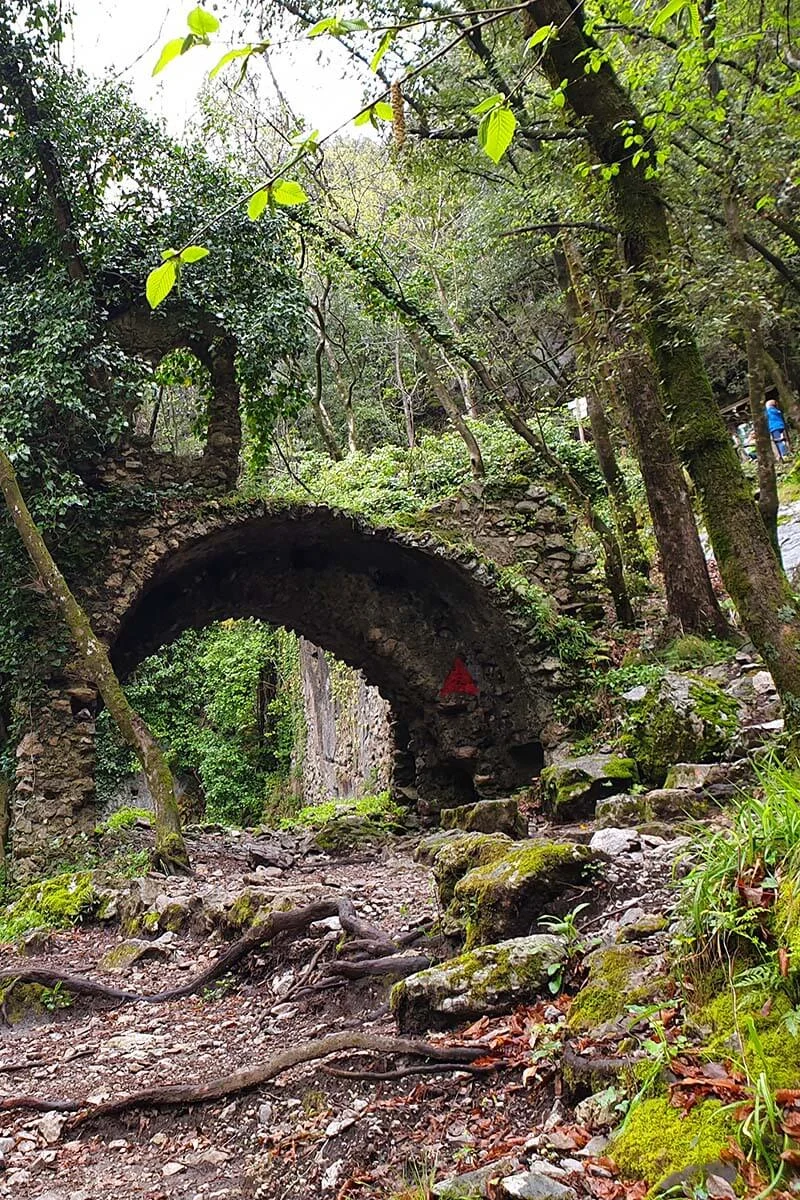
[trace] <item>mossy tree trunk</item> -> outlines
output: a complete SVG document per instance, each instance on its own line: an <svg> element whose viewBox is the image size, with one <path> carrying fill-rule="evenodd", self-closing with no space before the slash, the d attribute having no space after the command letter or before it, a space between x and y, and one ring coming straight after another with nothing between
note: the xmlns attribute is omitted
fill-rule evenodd
<svg viewBox="0 0 800 1200"><path fill-rule="evenodd" d="M626 264L640 310L639 317L657 369L675 446L694 483L721 575L748 634L768 665L785 705L787 720L796 728L800 723L800 620L792 591L782 570L711 389L688 316L669 279L672 255L665 200L657 177L647 178L648 156L655 150L652 135L606 58L597 71L585 72L586 55L600 49L582 25L581 10L566 0L532 0L523 13L525 32L554 23L559 29L558 37L546 43L542 66L553 88L563 85L567 104L599 162L613 169L609 188ZM641 136L645 156L635 165L624 140L631 134Z"/></svg>
<svg viewBox="0 0 800 1200"><path fill-rule="evenodd" d="M604 378L609 394L613 395L642 476L660 558L669 616L681 632L726 638L732 633L713 591L686 481L670 438L668 422L661 403L653 363L646 346L634 332L621 305L611 321L603 315L585 287L580 288L581 269L578 248L572 238L565 246L565 265L583 323L596 356L595 370ZM586 329L586 321L599 323Z"/></svg>
<svg viewBox="0 0 800 1200"><path fill-rule="evenodd" d="M51 555L25 503L12 464L0 447L0 487L12 520L49 596L60 611L71 633L87 673L97 686L104 702L124 739L132 748L139 759L154 801L156 841L153 864L171 874L189 872L189 860L182 834L173 778L160 747L144 721L131 707L114 671L105 648L94 633L87 615L78 603Z"/></svg>
<svg viewBox="0 0 800 1200"><path fill-rule="evenodd" d="M603 395L608 381L594 361L596 348L594 324L598 316L588 294L580 253L575 238L562 234L562 248L554 250L553 258L557 276L565 297L568 313L577 338L576 353L584 377L587 405L593 445L609 496L624 558L629 569L645 577L649 575L650 565L644 550L635 513L613 443Z"/></svg>

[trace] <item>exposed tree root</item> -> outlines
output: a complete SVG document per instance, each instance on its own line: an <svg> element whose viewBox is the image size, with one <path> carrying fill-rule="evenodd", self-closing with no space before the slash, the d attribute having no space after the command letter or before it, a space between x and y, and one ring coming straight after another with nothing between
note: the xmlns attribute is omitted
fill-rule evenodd
<svg viewBox="0 0 800 1200"><path fill-rule="evenodd" d="M163 1003L196 993L229 971L250 953L274 939L278 934L302 930L317 921L336 915L344 930L374 948L384 948L386 956L397 954L398 946L377 928L359 918L349 897L340 896L314 902L302 908L270 912L266 918L253 926L205 970L178 987L151 994L142 994L112 987L99 981L66 973L50 968L13 968L0 971L0 983L38 984L49 987L61 984L72 993L128 1003L133 1002ZM361 974L382 973L362 969Z"/></svg>
<svg viewBox="0 0 800 1200"><path fill-rule="evenodd" d="M419 1064L393 1070L381 1071L358 1070L320 1066L321 1073L338 1078L360 1081L385 1081L401 1079L413 1075L440 1073L449 1070L467 1072L474 1075L485 1075L497 1070L503 1063L499 1061L494 1065L479 1067L468 1063L450 1062Z"/></svg>
<svg viewBox="0 0 800 1200"><path fill-rule="evenodd" d="M369 976L389 976L404 977L426 969L431 966L433 960L429 956L388 955L379 958L358 960L353 962L345 961L338 961L327 964L326 975L340 977L353 980Z"/></svg>
<svg viewBox="0 0 800 1200"><path fill-rule="evenodd" d="M215 1100L250 1091L294 1067L346 1050L361 1050L383 1055L407 1054L432 1059L444 1064L441 1069L459 1068L486 1053L485 1046L455 1046L355 1032L343 1032L324 1037L287 1050L258 1066L244 1069L201 1083L155 1086L91 1107L85 1100L41 1100L30 1097L10 1097L0 1099L0 1110L28 1109L77 1113L64 1128L73 1129L88 1122L134 1109L149 1107L181 1107Z"/></svg>

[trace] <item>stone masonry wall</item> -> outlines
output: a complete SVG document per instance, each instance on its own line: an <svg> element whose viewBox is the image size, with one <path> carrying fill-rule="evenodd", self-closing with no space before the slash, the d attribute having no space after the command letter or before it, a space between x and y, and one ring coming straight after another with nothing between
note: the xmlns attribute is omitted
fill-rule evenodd
<svg viewBox="0 0 800 1200"><path fill-rule="evenodd" d="M300 665L303 687L307 737L303 766L303 794L305 803L316 803L335 797L351 797L382 791L391 786L394 751L391 709L377 689L368 685L362 673L339 663L331 664L324 651L302 637L300 643Z"/></svg>

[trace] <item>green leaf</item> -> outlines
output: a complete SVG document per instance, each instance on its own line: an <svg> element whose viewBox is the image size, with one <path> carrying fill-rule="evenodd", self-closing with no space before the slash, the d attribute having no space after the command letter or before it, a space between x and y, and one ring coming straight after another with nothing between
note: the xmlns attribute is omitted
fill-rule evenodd
<svg viewBox="0 0 800 1200"><path fill-rule="evenodd" d="M557 36L558 32L557 26L553 24L540 26L528 40L525 48L529 50Z"/></svg>
<svg viewBox="0 0 800 1200"><path fill-rule="evenodd" d="M660 32L668 22L682 10L688 2L688 0L668 0L668 2L656 15L652 22L651 27L652 32L656 34Z"/></svg>
<svg viewBox="0 0 800 1200"><path fill-rule="evenodd" d="M202 37L215 32L219 29L220 24L217 18L210 13L200 7L197 7L188 14L187 22L189 29L195 34Z"/></svg>
<svg viewBox="0 0 800 1200"><path fill-rule="evenodd" d="M479 145L495 164L499 163L512 141L516 125L516 119L508 107L496 107L482 117L478 130L478 137Z"/></svg>
<svg viewBox="0 0 800 1200"><path fill-rule="evenodd" d="M174 256L149 272L146 283L146 296L151 308L155 309L171 292L176 282L178 270L178 262Z"/></svg>
<svg viewBox="0 0 800 1200"><path fill-rule="evenodd" d="M249 45L244 47L234 49L227 52L219 61L209 74L209 78L213 79L226 65L235 60L241 58L247 58L254 53L254 47Z"/></svg>
<svg viewBox="0 0 800 1200"><path fill-rule="evenodd" d="M285 206L294 206L308 202L309 198L302 186L294 181L278 179L271 188L273 202Z"/></svg>
<svg viewBox="0 0 800 1200"><path fill-rule="evenodd" d="M257 220L261 215L266 207L269 200L269 188L262 188L253 195L248 202L247 213L251 221Z"/></svg>
<svg viewBox="0 0 800 1200"><path fill-rule="evenodd" d="M505 95L502 93L496 93L486 98L476 106L470 110L472 115L481 115L501 105L505 100Z"/></svg>
<svg viewBox="0 0 800 1200"><path fill-rule="evenodd" d="M184 53L185 38L181 37L170 41L163 47L159 58L152 72L152 76L156 75L161 71L172 61L177 57Z"/></svg>
<svg viewBox="0 0 800 1200"><path fill-rule="evenodd" d="M320 36L332 30L338 23L336 17L329 17L321 20L314 25L308 32L308 38L314 38Z"/></svg>
<svg viewBox="0 0 800 1200"><path fill-rule="evenodd" d="M692 37L699 38L701 34L701 26L699 8L695 2L688 5L689 19L689 26Z"/></svg>
<svg viewBox="0 0 800 1200"><path fill-rule="evenodd" d="M194 263L206 257L209 253L207 248L197 245L193 245L187 247L180 252L180 260L185 263Z"/></svg>
<svg viewBox="0 0 800 1200"><path fill-rule="evenodd" d="M382 101L377 101L372 107L372 112L376 118L386 121L393 121L393 110L389 103Z"/></svg>
<svg viewBox="0 0 800 1200"><path fill-rule="evenodd" d="M377 49L370 63L370 71L377 72L378 67L382 59L388 50L396 35L396 31L392 29L385 31L380 41Z"/></svg>
<svg viewBox="0 0 800 1200"><path fill-rule="evenodd" d="M347 32L364 31L369 29L368 23L361 17L356 19L348 19L340 20L339 24L341 28L341 32Z"/></svg>
<svg viewBox="0 0 800 1200"><path fill-rule="evenodd" d="M355 117L353 124L356 126L362 126L370 122L372 110L370 107Z"/></svg>
<svg viewBox="0 0 800 1200"><path fill-rule="evenodd" d="M558 109L562 109L565 107L566 99L564 93L561 89L557 89L551 96L551 104Z"/></svg>
<svg viewBox="0 0 800 1200"><path fill-rule="evenodd" d="M170 248L161 252L162 260L166 261L172 258L178 258L179 253L175 248Z"/></svg>

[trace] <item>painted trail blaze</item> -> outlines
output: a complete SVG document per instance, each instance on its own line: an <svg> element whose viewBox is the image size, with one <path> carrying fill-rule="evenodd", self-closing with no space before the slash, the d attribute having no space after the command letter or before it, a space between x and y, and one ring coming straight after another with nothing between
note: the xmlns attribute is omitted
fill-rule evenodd
<svg viewBox="0 0 800 1200"><path fill-rule="evenodd" d="M440 698L449 696L460 695L476 696L480 693L478 686L461 658L456 656L451 670L441 687L439 694Z"/></svg>

